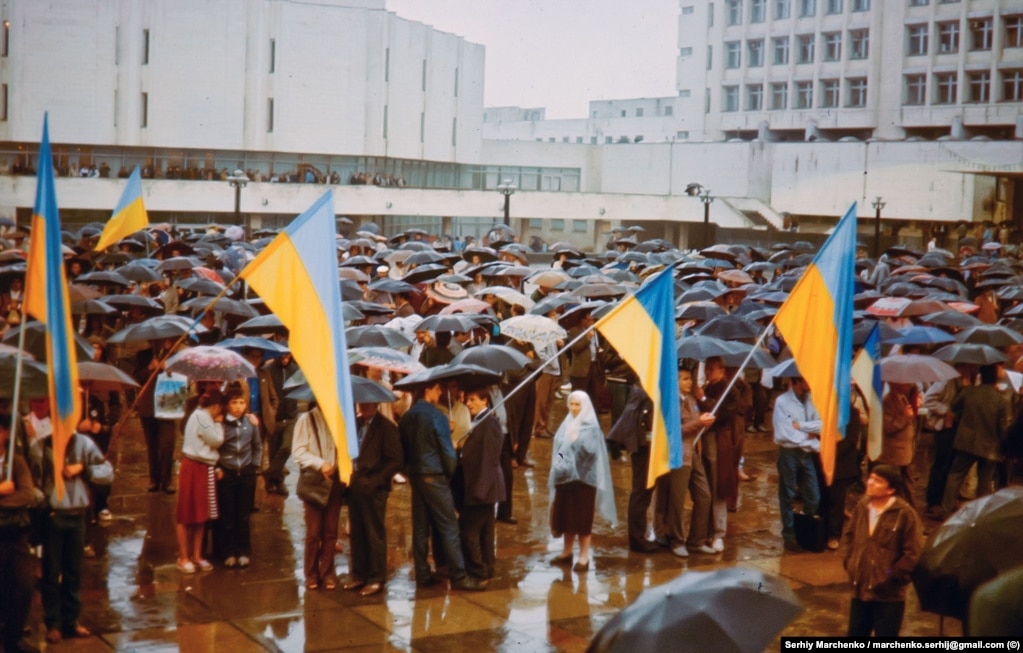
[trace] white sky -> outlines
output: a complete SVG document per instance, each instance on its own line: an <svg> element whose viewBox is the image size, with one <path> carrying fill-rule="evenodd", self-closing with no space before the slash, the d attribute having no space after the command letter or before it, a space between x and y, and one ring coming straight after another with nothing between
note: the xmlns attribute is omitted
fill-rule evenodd
<svg viewBox="0 0 1023 653"><path fill-rule="evenodd" d="M486 46L485 106L547 107L546 118L586 118L589 100L675 96L675 65L677 49L678 0L386 0L387 9L405 18L418 21Z"/></svg>

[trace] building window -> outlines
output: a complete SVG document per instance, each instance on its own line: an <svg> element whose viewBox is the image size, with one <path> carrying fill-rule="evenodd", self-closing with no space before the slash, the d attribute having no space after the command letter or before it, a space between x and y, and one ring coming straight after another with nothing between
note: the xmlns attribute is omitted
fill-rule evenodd
<svg viewBox="0 0 1023 653"><path fill-rule="evenodd" d="M140 110L141 108L140 125L141 128L148 128L148 93L144 91L141 95L141 103Z"/></svg>
<svg viewBox="0 0 1023 653"><path fill-rule="evenodd" d="M425 112L421 112L420 117L420 124L419 137L420 143L425 143Z"/></svg>
<svg viewBox="0 0 1023 653"><path fill-rule="evenodd" d="M689 15L694 13L694 6L690 5L689 5L682 7L681 13L684 15Z"/></svg>
<svg viewBox="0 0 1023 653"><path fill-rule="evenodd" d="M388 106L384 104L383 111L382 138L387 139L388 137Z"/></svg>
<svg viewBox="0 0 1023 653"><path fill-rule="evenodd" d="M389 83L389 70L390 52L390 48L385 48L384 74L384 81Z"/></svg>
<svg viewBox="0 0 1023 653"><path fill-rule="evenodd" d="M763 109L763 103L764 89L762 84L758 84L754 85L747 85L746 89L747 101L747 105L746 109L749 111L759 111Z"/></svg>
<svg viewBox="0 0 1023 653"><path fill-rule="evenodd" d="M842 37L841 33L824 33L822 36L823 40L824 58L825 61L833 62L841 60L841 55Z"/></svg>
<svg viewBox="0 0 1023 653"><path fill-rule="evenodd" d="M1004 70L1000 72L1002 80L1002 101L1009 101L1018 102L1023 101L1023 70Z"/></svg>
<svg viewBox="0 0 1023 653"><path fill-rule="evenodd" d="M787 65L789 61L790 38L786 36L772 39L773 48L773 65Z"/></svg>
<svg viewBox="0 0 1023 653"><path fill-rule="evenodd" d="M849 31L850 43L849 59L856 60L866 59L869 55L869 30L865 29Z"/></svg>
<svg viewBox="0 0 1023 653"><path fill-rule="evenodd" d="M939 53L955 53L959 51L960 27L958 20L953 22L938 23L939 49Z"/></svg>
<svg viewBox="0 0 1023 653"><path fill-rule="evenodd" d="M714 25L714 2L708 2L708 28L713 27Z"/></svg>
<svg viewBox="0 0 1023 653"><path fill-rule="evenodd" d="M813 17L816 13L816 0L800 0L800 17Z"/></svg>
<svg viewBox="0 0 1023 653"><path fill-rule="evenodd" d="M1023 16L1012 16L1005 18L1005 37L1004 46L1008 48L1016 48L1023 47Z"/></svg>
<svg viewBox="0 0 1023 653"><path fill-rule="evenodd" d="M969 24L971 35L971 50L976 51L983 51L990 50L992 46L993 32L993 26L992 19L988 18L971 20Z"/></svg>
<svg viewBox="0 0 1023 653"><path fill-rule="evenodd" d="M865 12L870 11L871 5L871 0L852 0L852 12Z"/></svg>
<svg viewBox="0 0 1023 653"><path fill-rule="evenodd" d="M786 19L790 17L791 13L791 7L790 0L775 0L775 10L774 15L775 19Z"/></svg>
<svg viewBox="0 0 1023 653"><path fill-rule="evenodd" d="M711 71L713 59L713 46L709 45L707 47L707 62L706 69Z"/></svg>
<svg viewBox="0 0 1023 653"><path fill-rule="evenodd" d="M916 75L909 75L905 76L905 91L906 91L904 104L917 106L926 104L926 75L918 74Z"/></svg>
<svg viewBox="0 0 1023 653"><path fill-rule="evenodd" d="M742 25L742 4L743 0L727 0L727 25Z"/></svg>
<svg viewBox="0 0 1023 653"><path fill-rule="evenodd" d="M606 136L605 139L605 144L609 144L613 143L613 137L609 136Z"/></svg>
<svg viewBox="0 0 1023 653"><path fill-rule="evenodd" d="M814 60L814 40L815 36L812 33L807 35L801 35L797 36L797 63L812 63Z"/></svg>
<svg viewBox="0 0 1023 653"><path fill-rule="evenodd" d="M552 231L557 232L564 232L564 219L550 219L550 227Z"/></svg>
<svg viewBox="0 0 1023 653"><path fill-rule="evenodd" d="M711 90L709 87L705 89L705 103L704 101L705 106L704 110L705 114L709 114L711 107Z"/></svg>
<svg viewBox="0 0 1023 653"><path fill-rule="evenodd" d="M741 65L741 43L736 41L737 42L729 42L725 43L726 51L726 63L725 67L728 69L738 69Z"/></svg>
<svg viewBox="0 0 1023 653"><path fill-rule="evenodd" d="M687 88L685 89L680 89L678 93L678 97L685 98L689 98L691 95L691 90ZM671 115L672 106L665 106L665 115Z"/></svg>
<svg viewBox="0 0 1023 653"><path fill-rule="evenodd" d="M935 104L953 104L956 102L957 90L957 78L956 73L943 73L939 74L935 74Z"/></svg>
<svg viewBox="0 0 1023 653"><path fill-rule="evenodd" d="M591 136L590 139L590 144L597 144L597 136ZM538 141L542 139L537 139Z"/></svg>
<svg viewBox="0 0 1023 653"><path fill-rule="evenodd" d="M692 47L682 47L679 51L679 55L684 57L693 55L692 54Z"/></svg>
<svg viewBox="0 0 1023 653"><path fill-rule="evenodd" d="M644 109L641 107L637 107L635 111L635 116L638 117L643 117L644 115Z"/></svg>
<svg viewBox="0 0 1023 653"><path fill-rule="evenodd" d="M750 23L763 23L766 19L766 10L767 0L751 0L750 15Z"/></svg>
<svg viewBox="0 0 1023 653"><path fill-rule="evenodd" d="M267 105L267 133L274 133L274 98L268 98Z"/></svg>
<svg viewBox="0 0 1023 653"><path fill-rule="evenodd" d="M813 102L813 83L808 81L804 82L796 82L796 109L807 109L812 108Z"/></svg>
<svg viewBox="0 0 1023 653"><path fill-rule="evenodd" d="M454 83L453 96L458 98L459 88L459 69L457 66L454 71Z"/></svg>
<svg viewBox="0 0 1023 653"><path fill-rule="evenodd" d="M427 85L427 60L423 59L422 63L421 86L421 91L426 91Z"/></svg>
<svg viewBox="0 0 1023 653"><path fill-rule="evenodd" d="M912 25L908 27L908 55L926 55L928 52L928 26L926 25Z"/></svg>
<svg viewBox="0 0 1023 653"><path fill-rule="evenodd" d="M685 130L681 131L677 131L676 136L677 139L688 139L689 137L689 132L688 130Z"/></svg>
<svg viewBox="0 0 1023 653"><path fill-rule="evenodd" d="M826 0L826 14L832 15L839 14L843 13L843 0Z"/></svg>
<svg viewBox="0 0 1023 653"><path fill-rule="evenodd" d="M2 43L0 43L0 57L9 57L10 32L10 20L4 20L3 25Z"/></svg>
<svg viewBox="0 0 1023 653"><path fill-rule="evenodd" d="M763 54L764 48L764 42L761 38L756 40L751 40L747 42L748 54L749 58L748 63L748 67L762 67L764 58Z"/></svg>
<svg viewBox="0 0 1023 653"><path fill-rule="evenodd" d="M821 80L821 107L826 108L833 108L839 106L840 96L840 87L839 80Z"/></svg>
<svg viewBox="0 0 1023 653"><path fill-rule="evenodd" d="M5 122L8 120L8 84L0 84L0 121Z"/></svg>
<svg viewBox="0 0 1023 653"><path fill-rule="evenodd" d="M452 119L451 147L457 146L457 128L458 130L457 122L457 117L453 118Z"/></svg>
<svg viewBox="0 0 1023 653"><path fill-rule="evenodd" d="M271 74L275 73L276 44L275 39L270 39L269 56L269 73Z"/></svg>
<svg viewBox="0 0 1023 653"><path fill-rule="evenodd" d="M568 136L564 136L563 138L562 136L562 142L565 143L569 143L570 141L569 137Z"/></svg>
<svg viewBox="0 0 1023 653"><path fill-rule="evenodd" d="M969 95L968 102L975 103L988 103L991 99L991 76L989 72L986 71L982 72L968 73Z"/></svg>
<svg viewBox="0 0 1023 653"><path fill-rule="evenodd" d="M150 29L143 29L142 58L141 65L149 65L150 45Z"/></svg>
<svg viewBox="0 0 1023 653"><path fill-rule="evenodd" d="M673 107L671 106L665 106L663 115L666 116L672 116L673 114ZM686 97L688 97L688 91L687 89L687 93Z"/></svg>
<svg viewBox="0 0 1023 653"><path fill-rule="evenodd" d="M929 0L909 0L909 5L912 6L926 6L929 4Z"/></svg>
<svg viewBox="0 0 1023 653"><path fill-rule="evenodd" d="M583 220L572 220L572 229L574 233L587 233L587 221Z"/></svg>
<svg viewBox="0 0 1023 653"><path fill-rule="evenodd" d="M847 89L847 107L865 107L867 103L867 78L846 79Z"/></svg>
<svg viewBox="0 0 1023 653"><path fill-rule="evenodd" d="M770 110L783 110L787 109L788 91L787 83L771 83L771 99Z"/></svg>
<svg viewBox="0 0 1023 653"><path fill-rule="evenodd" d="M723 112L734 112L739 110L739 90L738 86L725 86L723 89Z"/></svg>

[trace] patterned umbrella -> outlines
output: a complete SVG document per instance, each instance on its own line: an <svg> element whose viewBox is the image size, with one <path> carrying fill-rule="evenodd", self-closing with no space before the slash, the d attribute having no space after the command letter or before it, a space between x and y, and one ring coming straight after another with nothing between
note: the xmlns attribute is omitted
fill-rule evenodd
<svg viewBox="0 0 1023 653"><path fill-rule="evenodd" d="M370 346L353 348L349 349L349 362L365 366L397 372L403 374L411 374L423 370L424 366L409 355L399 351L385 347Z"/></svg>
<svg viewBox="0 0 1023 653"><path fill-rule="evenodd" d="M538 349L543 348L567 337L567 332L555 321L543 316L535 315L524 315L510 318L501 322L500 327L503 335L522 341L531 343Z"/></svg>
<svg viewBox="0 0 1023 653"><path fill-rule="evenodd" d="M193 380L224 381L228 382L257 376L255 368L240 355L226 348L215 346L199 346L186 349L171 357L167 362L166 369L171 372L181 374Z"/></svg>

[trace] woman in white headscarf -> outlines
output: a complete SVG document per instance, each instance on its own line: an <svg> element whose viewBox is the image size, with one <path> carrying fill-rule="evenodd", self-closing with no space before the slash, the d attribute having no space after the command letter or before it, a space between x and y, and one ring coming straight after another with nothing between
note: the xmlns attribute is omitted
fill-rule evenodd
<svg viewBox="0 0 1023 653"><path fill-rule="evenodd" d="M551 529L555 537L564 536L564 550L550 562L557 565L572 565L574 539L579 538L579 556L573 568L577 573L589 570L590 558L589 554L592 526L596 511L614 527L616 518L613 490L605 441L589 396L584 391L573 391L568 398L569 414L555 433L549 486L554 496L551 511Z"/></svg>

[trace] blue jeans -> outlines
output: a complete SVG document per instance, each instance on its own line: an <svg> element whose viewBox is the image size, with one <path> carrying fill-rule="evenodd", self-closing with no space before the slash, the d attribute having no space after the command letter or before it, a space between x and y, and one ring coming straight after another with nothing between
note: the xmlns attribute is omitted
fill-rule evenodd
<svg viewBox="0 0 1023 653"><path fill-rule="evenodd" d="M44 529L41 592L43 603L46 628L59 628L66 633L77 625L81 610L80 587L85 541L86 511L54 511L48 515Z"/></svg>
<svg viewBox="0 0 1023 653"><path fill-rule="evenodd" d="M820 493L814 465L814 460L818 454L797 448L780 448L777 461L779 476L778 488L783 537L787 540L795 540L793 503L797 490L803 501L803 513L812 516L818 513L820 501Z"/></svg>
<svg viewBox="0 0 1023 653"><path fill-rule="evenodd" d="M413 545L413 559L417 581L424 581L433 575L427 559L431 528L433 529L442 548L449 572L449 578L454 584L466 578L466 572L461 548L458 523L449 481L444 475L416 476L409 477L412 493Z"/></svg>

